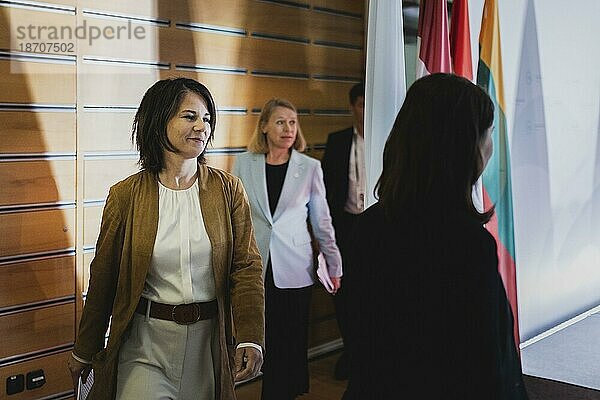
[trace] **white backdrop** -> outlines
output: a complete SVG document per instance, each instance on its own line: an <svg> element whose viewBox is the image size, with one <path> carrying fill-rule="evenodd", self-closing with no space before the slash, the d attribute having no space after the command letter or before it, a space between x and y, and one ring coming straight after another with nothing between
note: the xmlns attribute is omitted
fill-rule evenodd
<svg viewBox="0 0 600 400"><path fill-rule="evenodd" d="M600 45L598 41L600 34L600 0L501 0L499 7L507 122L509 127L514 204L517 274L521 338L524 341L580 313L600 304ZM470 7L473 60L476 67L478 59L478 40L483 0L470 0Z"/></svg>

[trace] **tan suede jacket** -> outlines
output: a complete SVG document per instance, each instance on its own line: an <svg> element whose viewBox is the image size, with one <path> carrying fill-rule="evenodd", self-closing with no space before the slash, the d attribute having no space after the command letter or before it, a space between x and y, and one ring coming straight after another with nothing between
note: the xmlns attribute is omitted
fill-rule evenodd
<svg viewBox="0 0 600 400"><path fill-rule="evenodd" d="M95 256L91 264L89 289L73 353L84 359L93 360L94 384L88 399L115 399L119 348L134 313L142 292L152 253L158 225L158 181L153 173L142 171L114 185L110 190L103 213L100 233L96 246ZM217 382L217 399L227 400L235 399L233 375L235 343L248 342L259 344L264 348L264 294L261 259L255 241L248 202L245 191L239 179L223 171L200 164L198 173L201 207L206 230L212 245L212 262L217 293L221 356L220 375ZM104 349L104 337L111 317L110 336Z"/></svg>

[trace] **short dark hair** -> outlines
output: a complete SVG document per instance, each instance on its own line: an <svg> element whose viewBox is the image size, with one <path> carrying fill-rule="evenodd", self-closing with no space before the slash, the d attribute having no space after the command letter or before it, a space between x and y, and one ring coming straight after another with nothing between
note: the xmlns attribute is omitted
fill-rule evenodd
<svg viewBox="0 0 600 400"><path fill-rule="evenodd" d="M349 92L349 100L351 105L354 105L359 97L363 97L364 99L365 93L365 87L364 82L361 82L357 83L353 86L352 87Z"/></svg>
<svg viewBox="0 0 600 400"><path fill-rule="evenodd" d="M483 167L480 146L485 137L486 132L492 125L494 117L494 105L486 92L468 80L455 75L438 73L426 76L416 81L408 91L385 146L383 157L383 171L376 185L379 200L387 216L393 218L405 213L425 209L429 213L453 211L467 212L483 223L488 222L494 212L493 208L482 213L473 205L472 188L482 171Z"/></svg>
<svg viewBox="0 0 600 400"><path fill-rule="evenodd" d="M212 143L216 125L216 107L214 99L207 87L193 79L183 78L168 78L157 82L146 91L134 118L132 129L132 140L140 154L138 162L142 168L157 174L165 167L164 160L164 150L177 152L177 150L169 140L167 134L167 124L176 114L186 94L194 93L200 96L206 103L210 117L209 124L211 128L211 132L208 143ZM205 163L205 149L198 157L199 163Z"/></svg>

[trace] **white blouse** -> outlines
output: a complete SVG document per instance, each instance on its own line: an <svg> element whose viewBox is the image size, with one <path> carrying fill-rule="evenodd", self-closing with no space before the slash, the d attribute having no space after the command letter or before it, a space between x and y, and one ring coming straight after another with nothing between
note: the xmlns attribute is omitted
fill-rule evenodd
<svg viewBox="0 0 600 400"><path fill-rule="evenodd" d="M205 228L200 205L198 180L190 188L183 190L173 190L166 187L159 182L159 219L157 233L148 273L142 295L152 301L170 304L177 304L209 301L216 298L214 275L211 259L211 244Z"/></svg>

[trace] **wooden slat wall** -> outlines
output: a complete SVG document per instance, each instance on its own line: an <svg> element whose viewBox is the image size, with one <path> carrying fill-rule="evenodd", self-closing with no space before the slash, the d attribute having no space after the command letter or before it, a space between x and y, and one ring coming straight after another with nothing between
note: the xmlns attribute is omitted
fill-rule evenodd
<svg viewBox="0 0 600 400"><path fill-rule="evenodd" d="M0 348L0 360L24 354L51 348L72 344L74 337L74 320L75 306L73 300L69 303L34 309L19 313L0 316L0 336L3 344Z"/></svg>
<svg viewBox="0 0 600 400"><path fill-rule="evenodd" d="M66 298L74 298L75 290L75 256L66 256L50 257L19 262L6 263L0 266L2 277L0 281L0 310L5 308L45 302L49 299Z"/></svg>
<svg viewBox="0 0 600 400"><path fill-rule="evenodd" d="M0 80L0 233L0 335L11 341L11 351L0 354L1 382L8 374L25 373L39 365L47 372L48 382L34 397L69 395L70 386L64 365L80 314L104 202L110 185L138 170L136 153L130 139L133 116L143 94L156 80L171 76L185 76L204 82L215 95L219 112L215 139L206 158L210 164L229 171L235 154L247 146L263 103L271 97L289 98L301 111L299 119L310 148L306 153L319 159L328 133L352 124L347 104L348 89L364 75L364 0L302 0L291 2L251 0L127 0L116 2L93 0L47 0L43 2L28 1L25 8L14 2L0 3L0 75L9 78ZM80 26L84 23L101 29L128 25L143 29L144 39L84 40L74 41L74 51L50 55L23 53L15 36L17 26ZM313 301L310 345L319 346L339 337L330 296L317 287ZM10 398L32 398L23 393Z"/></svg>
<svg viewBox="0 0 600 400"><path fill-rule="evenodd" d="M137 157L128 156L124 158L99 157L92 159L86 159L84 175L85 180L84 197L85 200L92 200L103 199L107 196L110 186L139 170L137 163Z"/></svg>
<svg viewBox="0 0 600 400"><path fill-rule="evenodd" d="M68 371L65 367L70 356L70 351L56 352L46 356L31 359L20 363L4 366L0 366L0 382L5 383L8 377L20 374L26 375L27 372L41 369L45 372L46 384L39 388L31 390L26 390L20 393L8 396L4 388L0 393L0 400L26 400L48 398L56 398L55 395L65 394L68 395L72 390L72 385L71 378Z"/></svg>
<svg viewBox="0 0 600 400"><path fill-rule="evenodd" d="M87 205L84 209L84 234L83 243L85 248L90 248L95 247L96 241L98 237L99 233L103 207L102 205ZM89 271L84 269L84 273L89 276ZM86 268L90 264L86 263ZM87 281L83 282L87 285Z"/></svg>
<svg viewBox="0 0 600 400"><path fill-rule="evenodd" d="M0 125L2 129L0 133L0 155L19 153L54 153L75 154L76 147L75 126L75 110L68 110L60 112L41 112L23 111L19 112L0 110Z"/></svg>
<svg viewBox="0 0 600 400"><path fill-rule="evenodd" d="M212 90L218 107L238 107L250 111L255 108L261 108L265 101L273 97L284 97L293 102L298 109L337 109L342 111L347 110L348 92L353 83L302 79L289 79L278 77L266 77L243 74L234 74L199 72L190 72L180 69L174 69L169 75L188 77L202 82ZM89 62L81 65L82 73L91 77L90 82L82 82L80 97L84 105L119 106L137 106L145 91L165 72L157 68L147 67L135 67L124 64L107 65Z"/></svg>
<svg viewBox="0 0 600 400"><path fill-rule="evenodd" d="M28 254L49 253L68 250L74 248L75 216L74 208L58 209L11 212L0 214L0 253L3 258L13 256L27 256Z"/></svg>
<svg viewBox="0 0 600 400"><path fill-rule="evenodd" d="M48 160L40 160L5 162L1 164L0 186L3 190L0 194L0 205L13 205L38 203L75 202L75 160L65 160L48 158ZM28 186L31 190L22 190Z"/></svg>
<svg viewBox="0 0 600 400"><path fill-rule="evenodd" d="M31 103L70 106L75 105L75 64L58 64L40 61L14 61L0 60L0 76L6 76L17 79L0 79L0 93L2 93L2 101L8 103Z"/></svg>
<svg viewBox="0 0 600 400"><path fill-rule="evenodd" d="M75 53L54 55L26 53L15 40L18 26L73 26L75 22L75 1L51 0L40 4L31 1L31 8L3 2L0 6L0 125L0 258L0 380L4 386L9 376L43 368L47 382L39 388L8 396L4 387L0 391L0 399L67 398L72 392L72 385L65 364L75 335L76 209L77 194L76 79Z"/></svg>
<svg viewBox="0 0 600 400"><path fill-rule="evenodd" d="M153 19L164 19L180 23L191 22L219 27L236 28L250 32L261 32L299 38L304 37L315 41L330 41L361 46L363 41L363 22L362 17L364 1L346 1L342 0L335 2L319 1L305 2L306 7L294 7L278 5L277 2L270 2L235 0L220 0L217 7L215 1L198 2L191 0L179 0L159 2L128 0L99 5L96 0L85 0L79 2L81 6L95 11L100 10L111 14L144 16ZM346 14L346 18L341 18L333 13L313 12L320 7ZM354 16L348 19L348 15ZM312 3L313 9L309 8Z"/></svg>
<svg viewBox="0 0 600 400"><path fill-rule="evenodd" d="M74 9L71 13L60 10L51 11L46 7L34 7L29 8L11 7L2 7L2 20L6 23L0 24L0 48L15 51L24 51L19 44L25 42L25 40L17 40L22 32L29 38L27 27L32 26L35 28L39 27L62 26L73 26L75 21ZM37 28L32 31L32 37L37 37ZM59 3L58 2L46 2L46 4ZM66 8L73 9L72 5Z"/></svg>

